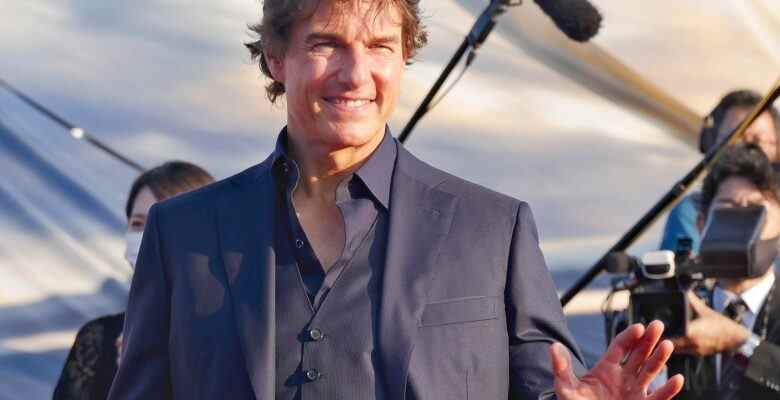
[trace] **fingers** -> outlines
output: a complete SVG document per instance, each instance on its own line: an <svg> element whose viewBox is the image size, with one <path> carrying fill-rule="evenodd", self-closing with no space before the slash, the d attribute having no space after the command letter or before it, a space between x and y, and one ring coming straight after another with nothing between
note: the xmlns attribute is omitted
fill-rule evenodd
<svg viewBox="0 0 780 400"><path fill-rule="evenodd" d="M571 368L571 359L569 353L561 343L553 343L549 348L550 355L552 363L553 371L555 378L555 386L556 390L573 388L576 384L576 378Z"/></svg>
<svg viewBox="0 0 780 400"><path fill-rule="evenodd" d="M602 361L616 364L620 364L625 357L634 347L637 341L643 336L645 329L641 324L633 324L618 335L615 338L609 346L604 355Z"/></svg>
<svg viewBox="0 0 780 400"><path fill-rule="evenodd" d="M674 376L670 379L660 388L648 396L646 400L668 400L673 398L683 387L684 380L683 376L679 374Z"/></svg>
<svg viewBox="0 0 780 400"><path fill-rule="evenodd" d="M644 388L648 386L663 369L670 356L672 355L674 348L671 341L665 340L658 345L653 353L642 366L637 379L638 386Z"/></svg>
<svg viewBox="0 0 780 400"><path fill-rule="evenodd" d="M659 340L663 332L665 326L659 321L653 321L646 327L644 334L635 346L631 349L630 354L624 366L628 371L636 373L649 357Z"/></svg>
<svg viewBox="0 0 780 400"><path fill-rule="evenodd" d="M674 338L670 338L669 340L672 344L674 348L674 352L679 353L685 353L690 347L690 341L685 337L676 337Z"/></svg>

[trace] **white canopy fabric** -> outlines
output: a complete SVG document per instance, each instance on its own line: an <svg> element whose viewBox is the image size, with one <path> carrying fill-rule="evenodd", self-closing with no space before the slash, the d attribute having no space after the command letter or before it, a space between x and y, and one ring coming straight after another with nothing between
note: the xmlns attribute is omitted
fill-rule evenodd
<svg viewBox="0 0 780 400"><path fill-rule="evenodd" d="M605 18L601 32L588 46L567 43L531 0L504 15L470 70L443 101L417 126L406 146L418 156L447 171L531 203L541 234L542 246L559 285L565 287L640 217L668 188L699 160L691 127L729 89L748 87L764 93L780 75L780 4L772 0L729 1L670 0L647 2L594 0ZM270 105L264 97L262 77L241 43L253 40L246 26L259 20L259 2L248 0L191 3L172 0L145 0L125 4L84 0L0 0L6 23L0 25L0 77L147 167L174 158L201 164L218 177L226 177L264 159L285 119L284 107ZM0 92L0 399L49 397L75 332L86 320L122 309L131 272L123 260L124 200L135 172L57 127L4 91ZM430 0L422 3L431 41L405 75L400 102L390 125L398 134L486 2L458 0ZM591 358L603 347L597 318L578 316L572 318L573 330ZM659 223L633 250L637 252L657 246ZM604 65L612 66L626 74L609 73Z"/></svg>
<svg viewBox="0 0 780 400"><path fill-rule="evenodd" d="M66 136L34 114L12 114L5 111L12 100L3 95L0 115L0 193L0 320L0 398L44 398L49 396L76 331L89 317L122 311L126 297L130 269L118 255L122 252L121 236L124 226L120 202L132 177L131 171Z"/></svg>

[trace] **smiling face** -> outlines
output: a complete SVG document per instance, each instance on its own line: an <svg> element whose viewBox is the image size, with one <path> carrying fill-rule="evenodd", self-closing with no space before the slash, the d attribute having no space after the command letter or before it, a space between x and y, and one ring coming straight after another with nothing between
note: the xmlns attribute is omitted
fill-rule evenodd
<svg viewBox="0 0 780 400"><path fill-rule="evenodd" d="M392 5L383 10L376 11L370 1L359 1L355 7L335 5L330 1L323 1L311 17L298 21L294 25L287 50L282 57L269 57L269 67L275 79L285 85L289 134L298 142L319 146L332 150L365 145L381 136L394 108L399 94L401 78L406 60L403 49L401 18L399 11Z"/></svg>

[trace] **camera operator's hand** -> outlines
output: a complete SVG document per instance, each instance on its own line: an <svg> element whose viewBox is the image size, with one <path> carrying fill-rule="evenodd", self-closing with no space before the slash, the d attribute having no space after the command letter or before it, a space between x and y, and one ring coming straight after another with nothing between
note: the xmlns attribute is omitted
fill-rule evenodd
<svg viewBox="0 0 780 400"><path fill-rule="evenodd" d="M657 320L645 327L640 324L631 325L614 339L604 355L588 373L578 379L572 371L569 353L561 344L554 344L549 348L555 377L555 392L558 400L669 400L679 392L683 385L683 376L672 377L661 387L652 393L648 393L648 386L663 368L673 350L673 346L666 340L659 342L663 329L663 324Z"/></svg>
<svg viewBox="0 0 780 400"><path fill-rule="evenodd" d="M692 354L698 356L705 356L737 349L746 341L750 333L744 326L726 317L707 306L704 302L692 293L687 293L692 308L699 317L690 322L686 336L671 339L675 346L675 353Z"/></svg>

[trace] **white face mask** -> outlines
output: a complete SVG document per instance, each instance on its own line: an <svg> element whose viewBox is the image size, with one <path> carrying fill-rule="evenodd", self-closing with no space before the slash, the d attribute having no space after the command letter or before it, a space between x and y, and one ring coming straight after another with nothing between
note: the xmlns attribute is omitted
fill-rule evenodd
<svg viewBox="0 0 780 400"><path fill-rule="evenodd" d="M131 232L129 231L125 233L126 246L125 255L126 260L130 263L131 267L135 268L136 263L137 259L140 249L143 233L144 232Z"/></svg>

